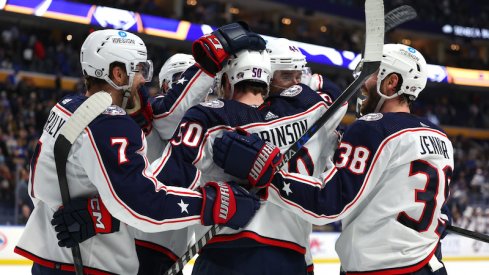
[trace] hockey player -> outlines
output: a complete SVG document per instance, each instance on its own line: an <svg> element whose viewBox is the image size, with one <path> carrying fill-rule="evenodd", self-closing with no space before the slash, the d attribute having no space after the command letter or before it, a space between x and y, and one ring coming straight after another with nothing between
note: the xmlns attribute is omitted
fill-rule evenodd
<svg viewBox="0 0 489 275"><path fill-rule="evenodd" d="M281 171L275 175L269 188L269 200L301 216L313 224L323 224L342 219L343 230L336 244L336 250L340 258L344 274L446 274L445 266L441 263L440 237L447 223L441 210L447 199L454 162L452 145L443 130L429 121L410 114L409 106L424 88L427 80L427 66L424 57L414 48L399 44L384 45L382 61L378 72L366 80L361 89L363 98L359 105L359 111L363 116L348 127L331 163L330 169L317 178ZM252 144L258 142L254 136L245 137L236 133L223 134L223 142L215 141L216 150L240 155L239 159L223 154L220 161L246 170L251 163L246 164L239 160L247 159L247 153L253 155Z"/></svg>
<svg viewBox="0 0 489 275"><path fill-rule="evenodd" d="M212 178L230 179L227 175L212 162L212 142L224 130L240 127L251 133L256 133L285 150L320 116L327 110L328 106L318 94L303 85L297 85L271 96L262 104L262 97L253 97L255 101L244 100L241 86L260 77L265 83L267 69L257 61L259 57L253 58L257 53L250 52L245 55L240 55L223 69L222 77L225 89L224 100L213 101L191 109L183 119L179 134L163 154L160 174L163 180L190 185L193 188ZM269 263L259 271L267 273L287 272L297 274L306 274L306 267L304 257L311 225L305 225L298 217L271 204L265 202L256 218L242 231L231 231L225 230L202 251L194 267L194 274L227 274L234 272L251 273L256 271L256 265L265 260ZM323 151L313 150L323 144L323 140L315 137L307 146L312 150L292 160L289 170L306 173L319 176L325 166L325 158L320 157ZM269 220L274 220L276 226L270 227ZM254 104L254 109L241 103ZM344 108L337 121L341 118L347 108ZM287 266L283 262L283 258L287 258ZM237 93L232 87L240 88ZM281 227L280 232L275 227Z"/></svg>
<svg viewBox="0 0 489 275"><path fill-rule="evenodd" d="M270 87L270 94L272 95L280 93L284 90L294 85L301 83L302 73L306 66L306 57L301 52L298 46L288 39L282 38L274 39L267 42L267 51L270 55L272 71L272 75Z"/></svg>
<svg viewBox="0 0 489 275"><path fill-rule="evenodd" d="M128 230L129 225L150 232L177 229L196 224L213 224L218 223L238 228L246 224L258 205L258 200L234 184L222 183L211 183L201 189L203 193L181 188L165 186L155 178L146 158L146 141L140 127L123 110L123 98L127 91L133 92L152 77L152 63L148 60L144 43L138 36L124 31L114 30L102 30L91 33L82 45L80 59L88 90L85 95L72 94L65 97L52 109L32 159L29 192L36 206L14 252L33 260L32 274L73 274L73 260L70 249L55 246L59 237L61 246L73 247L73 240L82 241L96 232L101 233L80 245L85 274L136 274L138 266L133 237ZM71 149L66 168L70 192L73 198L71 203L59 209L61 202L53 150L54 143L66 121L86 99L96 93L105 91L111 95L113 104L94 120L76 140ZM77 210L86 208L90 210L88 215ZM219 211L229 210L227 215L219 216Z"/></svg>
<svg viewBox="0 0 489 275"><path fill-rule="evenodd" d="M222 73L225 99L201 104L188 111L179 128L179 132L166 149L161 160L153 164L160 180L174 184L196 188L211 178L230 179L225 173L212 162L212 142L223 130L242 127L248 131L269 139L285 150L316 120L327 110L328 106L321 96L304 85L299 85L270 97L263 105L263 96L268 92L264 87L269 79L269 64L264 64L259 62L265 54L254 51L242 52L227 63ZM247 273L256 272L256 266L266 260L268 264L260 269L260 272L306 274L304 254L308 241L309 227L302 227L303 222L293 214L265 202L262 208L268 208L261 212L261 217L253 222L243 231L229 231L216 238L200 255L195 272L199 274L227 274L234 271ZM324 170L325 161L321 154L327 150L314 150L323 146L324 140L318 136L307 144L311 151L291 161L290 170L318 175ZM214 70L202 56L213 54L195 50L194 55L199 64L208 71ZM276 226L282 228L281 232L270 226L269 220L274 220ZM220 258L219 264L212 260L216 255ZM204 49L214 49L211 44ZM340 111L337 121L343 117ZM287 264L282 263L285 257ZM195 53L201 53L199 58Z"/></svg>
<svg viewBox="0 0 489 275"><path fill-rule="evenodd" d="M213 81L213 77L204 72L196 65L193 56L179 53L172 56L165 62L160 71L159 78L163 95L152 98L145 98L141 94L142 102L150 101L149 105L143 104L150 114L143 124L149 125L146 137L148 150L147 158L151 162L159 158L178 125L185 112L191 107L203 101ZM188 228L153 233L149 233L133 228L137 253L139 261L139 274L149 275L154 274L161 274L170 268L173 264L187 249Z"/></svg>

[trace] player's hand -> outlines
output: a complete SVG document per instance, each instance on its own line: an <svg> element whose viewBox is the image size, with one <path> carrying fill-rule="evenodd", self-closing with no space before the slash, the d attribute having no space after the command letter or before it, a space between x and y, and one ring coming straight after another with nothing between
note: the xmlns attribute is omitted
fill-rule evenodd
<svg viewBox="0 0 489 275"><path fill-rule="evenodd" d="M258 34L251 32L247 24L243 22L238 22L226 25L219 28L213 32L198 39L192 44L192 53L197 63L205 70L214 75L221 70L224 63L230 55L234 54L244 49L256 50L257 51L266 49L266 41Z"/></svg>
<svg viewBox="0 0 489 275"><path fill-rule="evenodd" d="M126 108L126 112L136 121L146 135L148 135L152 128L153 116L153 112L152 108L148 89L144 86L140 86L135 92L131 93L132 97L130 102L131 104L130 108Z"/></svg>
<svg viewBox="0 0 489 275"><path fill-rule="evenodd" d="M255 195L250 193L242 187L233 182L208 182L201 190L203 194L203 203L201 217L201 221L203 225L207 225L220 224L235 229L243 228L254 215L259 208L260 204L259 200Z"/></svg>
<svg viewBox="0 0 489 275"><path fill-rule="evenodd" d="M99 197L95 197L88 199L82 199L80 198L74 199L68 204L63 206L54 213L51 223L57 233L58 243L59 247L66 247L70 248L98 234L106 234L119 231L120 221L112 217Z"/></svg>
<svg viewBox="0 0 489 275"><path fill-rule="evenodd" d="M247 179L251 187L262 188L268 187L278 166L282 160L282 155L278 147L271 144L260 139L257 134L249 134L239 128L236 132L224 132L222 138L217 138L214 143L213 148L213 159L216 164L224 169L225 172L240 179Z"/></svg>

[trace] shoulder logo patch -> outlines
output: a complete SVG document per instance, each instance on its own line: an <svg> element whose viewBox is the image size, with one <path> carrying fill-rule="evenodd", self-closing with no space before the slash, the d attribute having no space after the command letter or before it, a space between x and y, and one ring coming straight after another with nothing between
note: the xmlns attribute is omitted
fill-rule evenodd
<svg viewBox="0 0 489 275"><path fill-rule="evenodd" d="M126 113L126 111L120 107L119 106L111 105L113 106L109 106L102 114L111 115L115 116L116 115L125 115Z"/></svg>
<svg viewBox="0 0 489 275"><path fill-rule="evenodd" d="M224 102L220 100L211 100L213 101L209 101L200 103L202 106L212 108L222 108L224 106Z"/></svg>
<svg viewBox="0 0 489 275"><path fill-rule="evenodd" d="M265 118L266 121L271 120L277 118L278 118L278 116L269 111L266 115Z"/></svg>
<svg viewBox="0 0 489 275"><path fill-rule="evenodd" d="M302 92L302 87L298 85L294 85L285 90L280 93L281 96L292 97L293 97L297 95Z"/></svg>
<svg viewBox="0 0 489 275"><path fill-rule="evenodd" d="M73 100L70 98L66 98L68 99L65 99L61 101L62 105L65 105L71 101Z"/></svg>
<svg viewBox="0 0 489 275"><path fill-rule="evenodd" d="M373 121L380 120L383 116L383 114L381 113L372 113L365 115L358 119L360 120L369 121Z"/></svg>

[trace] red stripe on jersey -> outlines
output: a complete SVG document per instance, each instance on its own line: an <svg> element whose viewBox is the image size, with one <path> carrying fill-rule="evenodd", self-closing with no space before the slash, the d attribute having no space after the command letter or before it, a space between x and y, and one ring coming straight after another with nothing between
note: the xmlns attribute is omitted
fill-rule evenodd
<svg viewBox="0 0 489 275"><path fill-rule="evenodd" d="M162 168L163 168L172 152L172 146L168 146L166 147L170 149L166 152L166 153L161 160L160 165L159 163L156 169L155 168L154 174L156 174L156 175L160 173Z"/></svg>
<svg viewBox="0 0 489 275"><path fill-rule="evenodd" d="M280 122L294 119L295 118L306 115L317 110L317 109L321 107L325 107L327 111L328 107L329 108L327 104L322 101L317 103L312 107L301 113L296 114L291 116L286 116L282 118L278 119L268 122L258 123L254 123L244 126L239 126L242 128L246 130L250 128L256 127L259 126L266 126L274 124L278 124Z"/></svg>
<svg viewBox="0 0 489 275"><path fill-rule="evenodd" d="M433 250L425 259L418 263L410 266L404 267L386 269L373 271L355 272L346 272L346 275L394 275L409 274L413 272L415 272L427 265L433 256L437 248L437 245Z"/></svg>
<svg viewBox="0 0 489 275"><path fill-rule="evenodd" d="M17 246L14 248L14 252L42 266L56 270L70 271L74 272L75 270L74 265L72 264L57 262L45 259L35 255ZM97 269L83 266L83 273L89 275L108 275L117 274Z"/></svg>
<svg viewBox="0 0 489 275"><path fill-rule="evenodd" d="M162 114L156 115L154 115L154 119L156 120L164 118L168 116L174 112L176 108L185 97L194 83L199 77L202 73L204 71L200 70L199 70L190 81L189 83L182 93L179 97L179 98L173 105L169 111Z"/></svg>
<svg viewBox="0 0 489 275"><path fill-rule="evenodd" d="M445 134L437 130L432 129L428 128L418 128L414 129L406 129L392 135L387 138L380 144L378 149L375 155L371 165L363 182L362 186L354 200L345 206L345 208L339 213L335 215L328 216L324 215L319 215L303 208L303 207L282 197L279 190L273 185L269 185L272 189L276 190L280 199L286 203L294 207L299 209L303 212L315 218L323 218L332 219L336 218L341 215L354 205L358 200L361 196L367 184L374 167L383 149L391 140L404 134L410 132L414 132L427 131L442 135L443 137L448 138ZM313 182L298 177L294 177L295 180L314 184Z"/></svg>
<svg viewBox="0 0 489 275"><path fill-rule="evenodd" d="M306 250L305 248L295 243L290 242L282 240L274 239L267 237L261 236L254 232L248 231L243 231L237 234L223 235L218 235L209 240L208 244L227 242L245 238L251 239L255 241L266 245L284 248L292 250L301 254L305 254Z"/></svg>
<svg viewBox="0 0 489 275"><path fill-rule="evenodd" d="M167 220L156 222L140 216L139 214L135 213L132 209L125 205L122 200L118 197L113 189L113 186L108 176L94 141L90 129L86 129L87 133L92 146L97 158L98 163L101 171L104 177L109 188L111 194L115 201L121 205L130 214L135 218L139 220L142 220L149 223L159 225L175 223L186 222L190 221L199 220L200 222L200 215L192 217ZM195 192L181 192L173 190L165 192L168 194L171 193L178 195L194 195L195 197ZM167 187L163 185L164 188Z"/></svg>
<svg viewBox="0 0 489 275"><path fill-rule="evenodd" d="M163 254L169 258L174 261L177 261L179 257L175 254L169 249L165 247L151 242L135 239L135 244L138 246L144 247L158 252Z"/></svg>
<svg viewBox="0 0 489 275"><path fill-rule="evenodd" d="M60 110L60 111L64 113L69 117L73 114L68 110L59 104L59 103L55 105L56 108Z"/></svg>
<svg viewBox="0 0 489 275"><path fill-rule="evenodd" d="M310 113L315 111L321 107L329 108L325 102L319 102L314 106L306 111L292 116L288 116L268 122L258 123L254 123L239 127L246 130L250 129L254 127L264 126L268 126L281 123L281 122L294 119L301 116L306 116ZM192 163L195 167L202 157L202 153L208 138L211 134L217 131L222 130L234 131L235 129L232 127L224 125L220 125L213 128L208 129L206 133L205 133L196 158Z"/></svg>

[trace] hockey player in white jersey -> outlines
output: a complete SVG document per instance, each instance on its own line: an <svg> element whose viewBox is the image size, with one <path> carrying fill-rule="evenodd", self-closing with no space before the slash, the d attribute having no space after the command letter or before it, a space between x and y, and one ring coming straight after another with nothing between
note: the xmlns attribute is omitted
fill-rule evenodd
<svg viewBox="0 0 489 275"><path fill-rule="evenodd" d="M409 106L425 87L427 79L427 66L424 57L414 48L399 44L384 45L382 60L379 71L366 80L361 89L363 99L359 101L359 111L364 115L348 127L330 165L330 169L317 178L281 171L275 175L269 189L269 200L301 216L313 224L323 224L342 219L343 230L336 244L336 250L339 256L344 274L447 274L441 261L440 238L447 223L441 209L448 198L450 181L454 165L452 144L442 129L427 120L410 114ZM252 143L256 142L253 136L244 137L232 132L223 135L227 142L215 143L219 150L237 152L242 155L239 159L223 156L228 165L234 165L245 169L250 165L239 161L246 159L245 154L253 147L244 142L232 142L245 139Z"/></svg>
<svg viewBox="0 0 489 275"><path fill-rule="evenodd" d="M141 98L135 100L142 101L143 108L148 108L150 114L147 119L143 119L143 128L148 128L146 136L148 151L147 158L151 162L159 158L185 112L194 105L203 101L214 78L204 72L196 65L193 57L187 54L177 53L169 58L163 65L158 75L160 87L162 94L150 99L147 94L140 93ZM161 274L170 268L173 264L187 249L188 228L152 233L144 232L133 227L135 241L139 264L138 274L144 275ZM149 100L149 105L145 103Z"/></svg>
<svg viewBox="0 0 489 275"><path fill-rule="evenodd" d="M327 110L328 106L321 96L304 85L292 85L291 88L271 96L263 103L262 97L255 97L256 101L243 100L242 89L248 81L257 81L266 82L267 70L259 61L259 57L253 58L257 53L250 52L245 55L238 55L223 71L224 84L227 95L224 99L203 104L190 109L182 121L179 134L166 149L161 161L161 180L185 184L195 187L212 178L233 179L212 162L212 142L224 130L240 127L251 133L256 133L285 150L318 118ZM306 274L304 254L308 243L308 235L310 231L310 225L305 225L298 217L271 204L265 202L259 213L260 217L255 218L243 231L224 231L210 242L201 253L194 267L194 274L228 274L232 272L248 273L252 272L275 273L291 272L295 274ZM325 158L320 157L323 152L314 149L322 146L324 141L318 136L307 145L311 150L293 159L287 169L319 176L325 166ZM336 118L338 122L346 110L346 105ZM264 261L268 264L257 269L256 265ZM230 87L239 87L239 92L233 91ZM274 226L270 227L269 220L274 220ZM276 227L282 228L277 232ZM256 106L250 108L249 104ZM285 265L283 259L287 259Z"/></svg>
<svg viewBox="0 0 489 275"><path fill-rule="evenodd" d="M136 35L120 30L102 30L91 33L82 45L80 59L88 90L85 95L71 94L62 99L51 111L32 159L29 192L35 207L17 246L15 252L34 261L32 274L73 274L73 259L70 249L55 245L73 247L74 241L79 242L96 233L102 233L80 244L84 274L136 274L138 266L133 236L128 230L129 226L150 232L178 229L196 224L211 224L220 223L237 228L246 224L258 205L258 200L237 186L224 183L211 183L202 189L202 193L182 188L166 186L155 178L146 157L146 141L141 128L123 111L124 95L129 91L133 92L152 77L152 63L148 61L144 42ZM110 94L113 104L91 122L76 139L71 149L66 167L72 201L61 209L61 198L54 159L53 146L60 131L80 105L95 93L104 91ZM219 218L216 211L237 207L235 212ZM90 209L88 216L77 209ZM221 196L223 192L229 196ZM230 200L223 201L224 197Z"/></svg>
<svg viewBox="0 0 489 275"><path fill-rule="evenodd" d="M234 91L234 95L242 101L242 88L250 86L255 92L260 91L260 96L254 96L254 102L244 101L254 107L231 100L221 100L208 103L192 108L183 119L178 135L174 139L171 147L167 147L160 163L156 162L159 180L183 186L197 187L210 178L232 179L212 163L212 141L224 129L243 127L248 131L257 133L275 143L284 151L320 116L327 110L328 104L315 92L303 85L297 85L269 98L265 103L258 107L263 100L262 95L267 93L252 81L258 78L262 82L266 82L269 75L267 66L256 62L261 59L252 52L248 52L241 62L230 61L228 68L233 68L227 73L234 82L250 79L251 83L236 84L241 92ZM209 246L208 253L202 253L196 271L200 274L227 274L231 271L250 272L292 272L296 274L306 274L306 268L304 258L305 247L307 246L309 229L302 230L302 221L289 213L271 204L266 204L268 209L262 213L262 218L258 219L247 230L228 233L215 239L215 245ZM312 150L294 159L289 167L290 171L303 172L313 175L318 175L324 170L325 162L320 162L322 152L314 148L323 147L324 139L319 139L319 134L317 139L311 140L307 146ZM205 256L213 257L214 251L220 255L220 263L212 267L212 260L206 259L209 267L201 264ZM228 94L227 99L232 97L231 82L225 81ZM279 231L269 225L270 219L277 220L275 225L284 229ZM257 271L256 265L264 261L271 263ZM205 60L200 62L207 71L212 70ZM345 105L335 121L340 120L346 110ZM287 265L283 264L283 258L287 259ZM253 257L247 257L248 253L252 253Z"/></svg>

